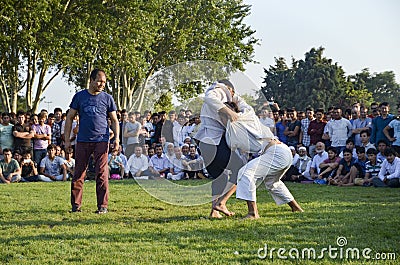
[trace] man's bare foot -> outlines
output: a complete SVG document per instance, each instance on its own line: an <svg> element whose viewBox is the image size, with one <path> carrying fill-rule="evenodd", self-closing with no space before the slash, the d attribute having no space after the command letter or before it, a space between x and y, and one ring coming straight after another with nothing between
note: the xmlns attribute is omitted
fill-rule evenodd
<svg viewBox="0 0 400 265"><path fill-rule="evenodd" d="M209 217L212 218L219 218L217 219L222 218L221 214L217 211L213 209L212 209Z"/></svg>
<svg viewBox="0 0 400 265"><path fill-rule="evenodd" d="M219 204L218 204L213 206L213 210L215 210L224 214L227 216L233 216L235 213L228 210L226 206L227 205Z"/></svg>
<svg viewBox="0 0 400 265"><path fill-rule="evenodd" d="M261 217L257 214L248 214L243 218L244 220L249 219L251 220L258 219Z"/></svg>
<svg viewBox="0 0 400 265"><path fill-rule="evenodd" d="M292 201L287 204L291 207L293 213L294 212L304 212L304 211L300 206L295 200Z"/></svg>

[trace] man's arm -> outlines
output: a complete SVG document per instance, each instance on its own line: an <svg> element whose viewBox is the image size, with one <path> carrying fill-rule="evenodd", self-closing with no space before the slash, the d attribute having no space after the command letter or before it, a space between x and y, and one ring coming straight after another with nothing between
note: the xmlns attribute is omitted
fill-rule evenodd
<svg viewBox="0 0 400 265"><path fill-rule="evenodd" d="M109 116L111 120L111 128L114 133L114 135L118 136L120 132L119 122L116 113L116 111L111 111L113 112L109 112ZM115 137L114 144L114 148L118 150L119 148L119 137Z"/></svg>
<svg viewBox="0 0 400 265"><path fill-rule="evenodd" d="M65 150L67 150L70 146L71 148L70 133L71 135L72 123L74 118L77 113L77 110L70 108L67 115L65 122L64 132Z"/></svg>
<svg viewBox="0 0 400 265"><path fill-rule="evenodd" d="M384 135L392 142L396 140L396 138L391 137L389 133L389 131L391 128L389 125L391 124L387 125L383 130Z"/></svg>

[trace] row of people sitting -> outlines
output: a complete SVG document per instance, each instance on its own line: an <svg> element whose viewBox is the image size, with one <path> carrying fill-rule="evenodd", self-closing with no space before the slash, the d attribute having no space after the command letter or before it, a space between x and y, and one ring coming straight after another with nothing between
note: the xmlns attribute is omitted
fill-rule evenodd
<svg viewBox="0 0 400 265"><path fill-rule="evenodd" d="M400 159L393 148L380 145L379 150L372 148L358 147L354 148L354 143L352 139L347 139L346 148L338 155L336 148L332 147L325 148L324 143L318 142L316 146L316 155L311 159L307 154L306 147L300 147L297 153L294 147L290 147L294 158L293 165L286 173L283 179L285 181L292 181L296 182L324 184L342 186L364 186L387 187L400 187Z"/></svg>

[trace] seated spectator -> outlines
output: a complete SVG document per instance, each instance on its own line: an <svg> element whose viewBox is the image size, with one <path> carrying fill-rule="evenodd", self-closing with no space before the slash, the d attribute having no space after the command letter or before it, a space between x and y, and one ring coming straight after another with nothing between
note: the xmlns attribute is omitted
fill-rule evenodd
<svg viewBox="0 0 400 265"><path fill-rule="evenodd" d="M376 187L391 187L395 188L400 187L400 158L396 157L396 153L394 149L389 147L389 148L385 149L384 154L386 157L386 159L382 164L378 177L373 179L373 185Z"/></svg>
<svg viewBox="0 0 400 265"><path fill-rule="evenodd" d="M183 144L181 148L182 154L182 155L186 157L187 156L189 155L189 145L187 144Z"/></svg>
<svg viewBox="0 0 400 265"><path fill-rule="evenodd" d="M384 140L379 140L378 143L378 148L377 148L379 152L377 156L377 159L379 159L383 161L387 159L386 158L384 154L386 149L388 146L387 147L387 142Z"/></svg>
<svg viewBox="0 0 400 265"><path fill-rule="evenodd" d="M73 157L73 150L72 148L68 148L65 152L65 161L64 159L65 168L67 172L67 179L72 179L73 175L74 175L75 165L75 160Z"/></svg>
<svg viewBox="0 0 400 265"><path fill-rule="evenodd" d="M147 151L148 155L147 153L148 161L150 161L150 158L155 155L155 148L153 147L149 147Z"/></svg>
<svg viewBox="0 0 400 265"><path fill-rule="evenodd" d="M365 175L363 183L363 186L372 186L373 184L373 180L374 178L378 178L379 173L383 162L379 159L377 159L377 157L378 151L373 148L369 148L367 152L368 161L366 162L365 171Z"/></svg>
<svg viewBox="0 0 400 265"><path fill-rule="evenodd" d="M293 172L295 173L291 175L291 180L297 182L299 182L307 180L311 180L310 172L309 172L311 164L311 159L307 154L307 152L306 147L300 147L299 150L299 158L295 165L294 166L297 172Z"/></svg>
<svg viewBox="0 0 400 265"><path fill-rule="evenodd" d="M165 155L163 153L163 149L161 144L157 144L155 150L155 155L154 155L150 158L149 167L150 172L156 177L165 177L169 170L169 162Z"/></svg>
<svg viewBox="0 0 400 265"><path fill-rule="evenodd" d="M356 177L354 179L353 184L359 186L363 186L366 172L366 164L368 161L368 159L364 147L358 147L356 148L357 154L357 162L355 166L357 169L358 173ZM349 186L351 186L351 184L346 185Z"/></svg>
<svg viewBox="0 0 400 265"><path fill-rule="evenodd" d="M293 158L292 165L294 165L298 162L299 156L299 154L297 154L296 149L294 146L289 146L290 149L292 153Z"/></svg>
<svg viewBox="0 0 400 265"><path fill-rule="evenodd" d="M24 182L36 182L40 180L36 163L31 159L31 152L27 152L22 155L22 160L20 161L21 169L21 177L22 177L21 181Z"/></svg>
<svg viewBox="0 0 400 265"><path fill-rule="evenodd" d="M174 148L174 144L172 143L168 143L167 146L167 152L165 154L169 161L171 162L172 160L175 156Z"/></svg>
<svg viewBox="0 0 400 265"><path fill-rule="evenodd" d="M118 153L120 152L116 149L114 149L109 156L108 161L109 168L109 172L110 178L115 179L119 179L123 178L124 174L124 167L123 162Z"/></svg>
<svg viewBox="0 0 400 265"><path fill-rule="evenodd" d="M11 150L12 149L6 148L2 150L4 158L0 161L0 183L5 183L7 184L15 182L19 182L21 179L21 170L18 161L12 158L12 154Z"/></svg>
<svg viewBox="0 0 400 265"><path fill-rule="evenodd" d="M331 146L327 148L328 158L323 161L323 162L319 164L320 172L314 182L318 184L327 184L327 179L330 177L334 177L336 174L337 169L339 165L341 158L337 156L337 152L335 147Z"/></svg>
<svg viewBox="0 0 400 265"><path fill-rule="evenodd" d="M56 148L56 156L58 156L64 159L65 157L65 153L63 149L62 150L61 146L57 145Z"/></svg>
<svg viewBox="0 0 400 265"><path fill-rule="evenodd" d="M197 155L197 150L195 145L191 145L189 149L189 154L183 162L182 160L182 166L183 164L185 170L183 171L186 173L188 177L189 178L198 179L196 178L204 179L205 177L203 173L204 163L203 159L198 153Z"/></svg>
<svg viewBox="0 0 400 265"><path fill-rule="evenodd" d="M185 178L185 173L183 170L184 167L182 163L185 159L185 158L182 154L181 148L179 147L175 147L174 149L174 153L175 155L171 161L170 166L169 172L167 175L167 179L176 180L186 179Z"/></svg>
<svg viewBox="0 0 400 265"><path fill-rule="evenodd" d="M349 138L349 139L346 140L346 148L350 150L352 150L352 155L355 159L357 156L357 154L356 149L354 144L354 140L353 140ZM343 150L339 155L340 158L343 158Z"/></svg>
<svg viewBox="0 0 400 265"><path fill-rule="evenodd" d="M336 173L336 176L328 178L328 183L331 185L338 185L340 186L346 184L352 183L352 182L357 174L357 170L355 166L356 162L356 158L354 158L352 154L352 150L345 148L343 151L343 158L340 160L338 169Z"/></svg>
<svg viewBox="0 0 400 265"><path fill-rule="evenodd" d="M40 180L43 181L47 182L56 181L66 181L67 179L67 172L65 168L64 159L55 155L56 153L56 145L54 144L50 144L47 148L47 156L41 160L40 167Z"/></svg>
<svg viewBox="0 0 400 265"><path fill-rule="evenodd" d="M147 156L142 153L143 149L139 146L135 148L135 153L128 159L127 166L125 169L125 173L128 173L130 177L135 178L135 177L152 175L149 170L149 165Z"/></svg>
<svg viewBox="0 0 400 265"><path fill-rule="evenodd" d="M319 166L324 160L328 159L328 154L325 150L325 144L321 142L317 142L315 150L315 156L313 157L310 169L310 175L313 180L317 179L319 174L320 174L321 170Z"/></svg>
<svg viewBox="0 0 400 265"><path fill-rule="evenodd" d="M370 130L364 130L360 132L360 140L361 144L360 146L364 147L366 151L367 152L370 148L375 149L376 149L374 145L370 142Z"/></svg>

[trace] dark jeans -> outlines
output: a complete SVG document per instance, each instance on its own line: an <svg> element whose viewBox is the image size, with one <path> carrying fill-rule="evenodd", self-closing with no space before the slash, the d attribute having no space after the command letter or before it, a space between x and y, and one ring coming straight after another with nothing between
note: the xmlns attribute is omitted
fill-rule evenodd
<svg viewBox="0 0 400 265"><path fill-rule="evenodd" d="M43 158L46 157L47 153L47 150L45 149L34 149L34 160L36 163L38 168L40 168L40 163Z"/></svg>
<svg viewBox="0 0 400 265"><path fill-rule="evenodd" d="M94 157L93 160L95 164L95 172L96 188L97 204L98 210L102 207L108 207L108 197L109 193L108 184L108 142L96 142L90 143L80 142L75 145L75 160L76 162L74 175L71 182L71 204L73 209L77 209L81 208L84 179L86 174L86 170L88 166L89 158L93 152Z"/></svg>
<svg viewBox="0 0 400 265"><path fill-rule="evenodd" d="M236 153L231 151L226 142L225 137L222 138L218 146L214 145L208 144L201 142L199 147L201 151L207 171L213 180L212 185L212 195L222 195L229 191L230 185L228 185L228 181L232 184L236 184L238 172L241 167L244 166L244 162ZM231 171L230 177L226 169Z"/></svg>
<svg viewBox="0 0 400 265"><path fill-rule="evenodd" d="M385 182L383 182L380 178L376 177L372 179L373 186L376 187L389 187L396 188L400 187L400 183L399 178L396 178L388 180Z"/></svg>

